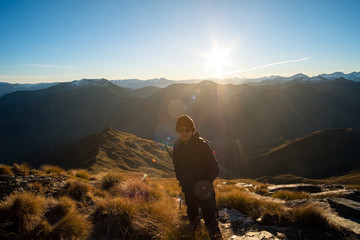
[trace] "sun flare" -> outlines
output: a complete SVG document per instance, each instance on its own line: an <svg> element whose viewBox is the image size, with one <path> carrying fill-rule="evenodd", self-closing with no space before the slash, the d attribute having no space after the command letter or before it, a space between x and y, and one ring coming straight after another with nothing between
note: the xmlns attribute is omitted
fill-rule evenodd
<svg viewBox="0 0 360 240"><path fill-rule="evenodd" d="M223 73L224 67L230 64L230 61L228 60L226 51L223 51L215 50L212 54L208 54L207 59L208 57L208 61L207 68L212 71L215 72L216 75L220 75Z"/></svg>

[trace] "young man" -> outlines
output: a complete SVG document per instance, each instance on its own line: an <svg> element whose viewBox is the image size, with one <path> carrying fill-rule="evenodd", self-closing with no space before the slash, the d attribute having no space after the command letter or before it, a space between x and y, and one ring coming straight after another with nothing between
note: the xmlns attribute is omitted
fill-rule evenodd
<svg viewBox="0 0 360 240"><path fill-rule="evenodd" d="M176 175L185 196L185 200L187 207L187 213L192 230L194 231L200 226L199 207L201 208L201 211L204 218L206 228L209 234L211 240L215 240L222 239L216 216L217 212L213 183L219 172L218 162L207 140L204 139L199 136L199 132L195 132L195 125L192 119L187 115L181 115L176 122L176 130L178 137L174 144L173 162Z"/></svg>

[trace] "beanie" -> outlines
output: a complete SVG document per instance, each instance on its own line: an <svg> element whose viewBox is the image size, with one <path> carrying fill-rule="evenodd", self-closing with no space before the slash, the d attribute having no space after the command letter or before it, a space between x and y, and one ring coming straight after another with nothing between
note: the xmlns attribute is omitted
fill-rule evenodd
<svg viewBox="0 0 360 240"><path fill-rule="evenodd" d="M186 115L182 115L177 119L176 124L176 126L175 130L176 130L182 127L189 127L194 133L195 131L195 126L194 121L189 117L191 116Z"/></svg>

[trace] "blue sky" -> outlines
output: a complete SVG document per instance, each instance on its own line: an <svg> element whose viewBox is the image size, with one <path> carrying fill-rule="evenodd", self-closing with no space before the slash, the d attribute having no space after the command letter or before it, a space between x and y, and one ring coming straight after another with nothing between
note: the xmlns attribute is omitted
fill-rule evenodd
<svg viewBox="0 0 360 240"><path fill-rule="evenodd" d="M185 1L163 1L67 0L55 1L51 0L37 1L0 0L0 81L9 83L68 81L85 78L130 79L128 78L148 79L162 77L174 80L219 77L258 77L274 75L288 76L301 72L311 76L323 73L360 71L360 1L309 0L295 1L283 0Z"/></svg>

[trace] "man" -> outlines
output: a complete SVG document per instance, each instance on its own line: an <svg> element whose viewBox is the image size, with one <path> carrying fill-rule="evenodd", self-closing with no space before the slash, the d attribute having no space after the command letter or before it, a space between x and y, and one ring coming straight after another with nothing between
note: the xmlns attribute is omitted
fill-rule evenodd
<svg viewBox="0 0 360 240"><path fill-rule="evenodd" d="M176 130L178 137L174 144L173 162L176 175L185 196L185 200L187 207L187 214L193 231L197 230L200 225L199 208L200 206L205 223L206 228L209 234L211 240L215 240L222 239L216 216L217 212L213 183L219 172L218 162L207 140L199 137L199 132L195 132L195 125L192 119L187 115L181 115L176 122Z"/></svg>

